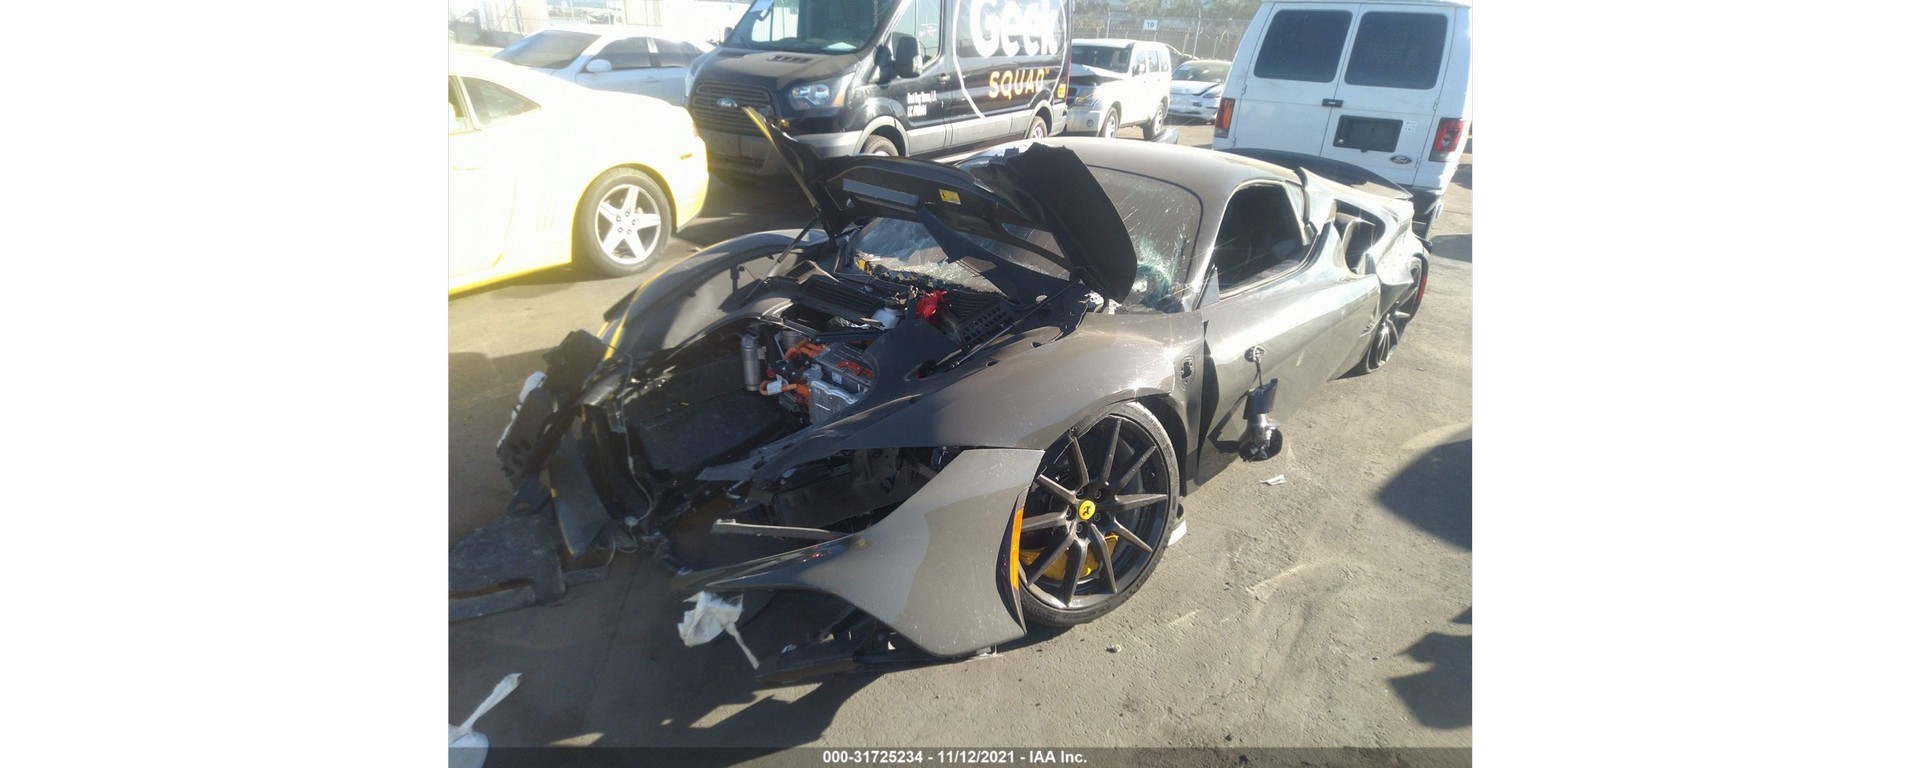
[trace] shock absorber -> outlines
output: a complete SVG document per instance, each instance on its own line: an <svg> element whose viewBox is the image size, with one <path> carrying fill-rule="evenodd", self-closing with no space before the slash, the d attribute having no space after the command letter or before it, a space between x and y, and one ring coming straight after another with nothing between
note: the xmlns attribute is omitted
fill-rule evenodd
<svg viewBox="0 0 1920 768"><path fill-rule="evenodd" d="M752 331L741 334L740 343L740 349L742 361L745 385L748 391L758 392L763 378L762 367L761 348L758 337Z"/></svg>

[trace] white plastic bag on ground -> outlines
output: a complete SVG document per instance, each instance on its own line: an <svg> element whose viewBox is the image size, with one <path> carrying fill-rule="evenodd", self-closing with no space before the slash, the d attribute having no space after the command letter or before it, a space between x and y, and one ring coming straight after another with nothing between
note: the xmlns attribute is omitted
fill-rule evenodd
<svg viewBox="0 0 1920 768"><path fill-rule="evenodd" d="M723 631L732 636L754 668L758 667L757 657L747 648L736 627L743 608L741 597L724 598L707 591L702 591L686 601L696 603L685 614L678 628L683 643L689 647L700 645L712 640Z"/></svg>
<svg viewBox="0 0 1920 768"><path fill-rule="evenodd" d="M514 673L508 675L499 682L491 693L460 726L449 726L450 768L478 768L484 763L488 742L485 735L472 730L474 723L502 700L517 687L521 673Z"/></svg>

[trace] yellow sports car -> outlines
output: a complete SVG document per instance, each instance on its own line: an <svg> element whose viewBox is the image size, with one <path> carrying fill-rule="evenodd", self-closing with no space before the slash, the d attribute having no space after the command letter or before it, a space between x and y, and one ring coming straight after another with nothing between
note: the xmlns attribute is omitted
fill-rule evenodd
<svg viewBox="0 0 1920 768"><path fill-rule="evenodd" d="M708 184L705 149L686 110L650 97L592 90L483 57L450 52L448 81L449 121L449 293L549 267L575 262L611 277L640 272L663 250L676 229L696 216L704 203Z"/></svg>

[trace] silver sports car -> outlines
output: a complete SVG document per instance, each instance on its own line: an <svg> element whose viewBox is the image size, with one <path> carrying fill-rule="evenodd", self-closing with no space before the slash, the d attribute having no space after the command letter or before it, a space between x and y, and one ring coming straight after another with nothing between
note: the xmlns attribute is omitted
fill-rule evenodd
<svg viewBox="0 0 1920 768"><path fill-rule="evenodd" d="M1405 191L1352 166L1278 153L1239 155L1171 145L1050 138L990 148L952 166L896 157L822 158L761 121L770 148L789 163L819 217L807 230L760 233L717 244L660 273L607 311L601 332L576 331L547 355L548 369L530 378L497 451L518 491L508 518L553 531L560 563L590 562L597 551L649 549L676 571L674 586L700 598L681 629L711 619L737 631L762 680L964 658L1024 636L1031 624L1081 624L1115 610L1146 583L1183 525L1182 497L1235 460L1266 460L1281 447L1281 422L1324 381L1386 365L1422 302L1429 258ZM540 598L556 597L566 582L555 567L534 578Z"/></svg>

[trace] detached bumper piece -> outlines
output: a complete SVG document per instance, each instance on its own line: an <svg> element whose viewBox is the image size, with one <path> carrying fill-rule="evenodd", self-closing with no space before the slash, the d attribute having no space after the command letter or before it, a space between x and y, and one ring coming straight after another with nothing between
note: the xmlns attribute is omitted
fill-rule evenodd
<svg viewBox="0 0 1920 768"><path fill-rule="evenodd" d="M595 553L591 557L570 560L562 557L559 533L552 520L544 515L511 516L464 536L449 553L450 621L459 621L551 602L562 596L568 587L606 578L612 555L610 551Z"/></svg>

